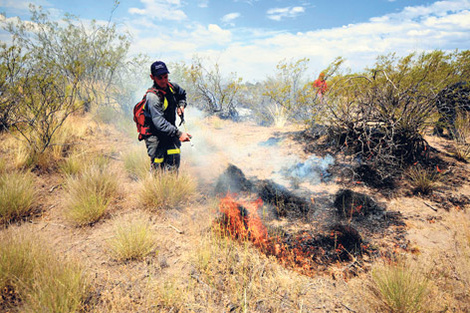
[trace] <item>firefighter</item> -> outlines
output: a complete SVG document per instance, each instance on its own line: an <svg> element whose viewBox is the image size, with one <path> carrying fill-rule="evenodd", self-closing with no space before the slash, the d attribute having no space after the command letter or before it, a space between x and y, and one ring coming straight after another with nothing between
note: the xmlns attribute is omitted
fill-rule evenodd
<svg viewBox="0 0 470 313"><path fill-rule="evenodd" d="M190 141L191 137L189 133L180 131L176 126L176 114L178 114L182 119L186 105L186 94L185 90L175 83L170 83L168 77L169 71L165 63L161 61L156 61L151 65L150 72L150 77L153 82L153 88L157 90L157 93L149 92L146 95L146 101L144 110L145 120L148 121L151 135L144 137L148 154L151 160L151 169L178 170L180 163L180 152L181 142Z"/></svg>
<svg viewBox="0 0 470 313"><path fill-rule="evenodd" d="M318 78L314 81L312 87L315 89L317 89L317 94L320 100L321 101L328 88L327 84L325 80L325 75L322 71L322 73L320 73Z"/></svg>

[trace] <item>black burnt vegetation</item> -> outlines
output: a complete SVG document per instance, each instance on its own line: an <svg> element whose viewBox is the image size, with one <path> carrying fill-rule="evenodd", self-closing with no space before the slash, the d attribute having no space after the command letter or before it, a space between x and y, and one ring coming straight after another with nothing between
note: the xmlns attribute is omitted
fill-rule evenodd
<svg viewBox="0 0 470 313"><path fill-rule="evenodd" d="M327 127L323 148L341 152L348 157L350 166L348 174L351 180L359 180L372 187L380 189L394 189L399 186L405 173L418 164L426 170L445 171L448 166L436 149L430 146L424 136L436 128L441 134L447 129L450 137L457 138L455 128L457 112L466 112L468 105L468 82L470 78L468 51L450 54L437 51L419 55L414 54L401 58L392 55L379 58L375 66L360 74L337 75L331 79L331 90L328 95L327 105L325 105L322 124ZM311 143L306 146L317 145L320 128L316 124L299 136L303 140Z"/></svg>

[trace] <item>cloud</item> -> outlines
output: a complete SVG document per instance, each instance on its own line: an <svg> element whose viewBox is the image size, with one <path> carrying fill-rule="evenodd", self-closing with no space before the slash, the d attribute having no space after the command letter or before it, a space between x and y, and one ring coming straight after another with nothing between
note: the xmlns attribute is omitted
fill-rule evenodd
<svg viewBox="0 0 470 313"><path fill-rule="evenodd" d="M143 5L144 3L144 8L137 8L133 7L129 9L129 13L137 15L141 15L160 20L169 20L178 21L185 20L187 17L184 11L180 10L181 6L180 0L140 0Z"/></svg>
<svg viewBox="0 0 470 313"><path fill-rule="evenodd" d="M198 7L203 8L207 8L209 5L209 0L199 0L198 3Z"/></svg>
<svg viewBox="0 0 470 313"><path fill-rule="evenodd" d="M272 20L279 21L280 21L285 18L294 18L299 15L305 12L305 8L300 6L295 6L297 7L274 8L270 9L267 11L267 17Z"/></svg>
<svg viewBox="0 0 470 313"><path fill-rule="evenodd" d="M233 21L241 16L241 14L237 12L233 12L235 13L231 13L224 15L221 19L221 21L225 24L232 26L236 25L231 21Z"/></svg>

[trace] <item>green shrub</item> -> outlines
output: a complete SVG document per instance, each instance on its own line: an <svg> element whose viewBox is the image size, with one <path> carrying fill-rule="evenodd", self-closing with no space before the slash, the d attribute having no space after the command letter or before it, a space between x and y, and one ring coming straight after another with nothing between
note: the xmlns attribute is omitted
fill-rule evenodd
<svg viewBox="0 0 470 313"><path fill-rule="evenodd" d="M11 173L0 173L0 224L24 217L31 213L34 207L33 205L36 194L34 184L34 176L30 173L22 173L15 172Z"/></svg>

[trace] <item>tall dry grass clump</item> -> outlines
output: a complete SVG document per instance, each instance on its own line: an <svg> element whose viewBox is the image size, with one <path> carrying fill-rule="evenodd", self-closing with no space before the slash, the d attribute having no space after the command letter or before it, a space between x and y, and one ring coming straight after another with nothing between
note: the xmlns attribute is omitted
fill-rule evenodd
<svg viewBox="0 0 470 313"><path fill-rule="evenodd" d="M440 183L441 179L441 174L437 168L426 168L418 164L410 167L406 175L412 187L414 192L420 194L429 194L436 190Z"/></svg>
<svg viewBox="0 0 470 313"><path fill-rule="evenodd" d="M148 175L150 168L150 162L145 150L140 147L135 147L124 155L124 167L131 177L138 179L144 179Z"/></svg>
<svg viewBox="0 0 470 313"><path fill-rule="evenodd" d="M0 172L0 224L24 217L31 213L34 208L34 201L36 197L36 193L34 183L34 176L28 172L23 173L21 172L12 172L10 173L6 172Z"/></svg>
<svg viewBox="0 0 470 313"><path fill-rule="evenodd" d="M20 307L19 312L79 312L83 307L83 302L87 294L87 281L82 268L76 263L58 256L52 249L45 244L46 240L41 240L30 228L22 229L9 229L0 234L0 287L0 301L0 307L9 308Z"/></svg>
<svg viewBox="0 0 470 313"><path fill-rule="evenodd" d="M427 296L429 292L429 280L422 271L418 271L416 267L405 261L400 260L396 263L392 263L376 266L372 271L372 284L370 287L370 292L373 299L376 300L377 311L382 312L403 313L422 312L426 312L426 306Z"/></svg>
<svg viewBox="0 0 470 313"><path fill-rule="evenodd" d="M105 213L111 201L116 195L118 187L118 183L114 172L110 171L107 166L101 166L98 164L94 164L77 176L70 176L66 182L67 197L65 214L68 219L79 226L89 225L99 220Z"/></svg>
<svg viewBox="0 0 470 313"><path fill-rule="evenodd" d="M120 261L133 260L140 260L155 251L156 247L156 239L148 216L141 214L134 214L118 218L114 222L114 228L113 237L107 241L109 251L114 258Z"/></svg>
<svg viewBox="0 0 470 313"><path fill-rule="evenodd" d="M148 174L145 179L141 183L139 198L139 200L142 206L152 211L155 210L164 209L179 208L190 200L195 193L196 189L196 184L192 178L186 173L177 173L169 171L160 171L153 174Z"/></svg>

